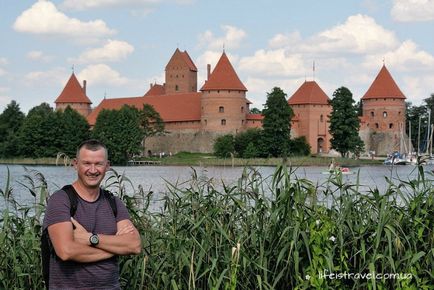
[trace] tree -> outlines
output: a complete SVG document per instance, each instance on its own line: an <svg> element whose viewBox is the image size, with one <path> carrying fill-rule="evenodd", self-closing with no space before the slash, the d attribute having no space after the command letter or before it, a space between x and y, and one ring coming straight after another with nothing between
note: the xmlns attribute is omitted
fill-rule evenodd
<svg viewBox="0 0 434 290"><path fill-rule="evenodd" d="M164 122L161 117L159 113L155 110L153 106L148 104L143 104L143 108L140 112L140 124L143 130L144 135L142 140L143 144L143 155L145 155L145 142L147 138L158 135L163 134L165 129Z"/></svg>
<svg viewBox="0 0 434 290"><path fill-rule="evenodd" d="M364 144L358 134L360 125L356 106L354 106L354 102L351 91L345 87L340 87L333 94L333 99L331 100L332 110L330 117L330 126L329 131L332 136L331 141L331 147L341 153L342 157L347 157L351 151L357 155L360 154L364 147Z"/></svg>
<svg viewBox="0 0 434 290"><path fill-rule="evenodd" d="M290 142L291 154L295 156L307 156L310 154L310 150L311 148L308 142L307 141L305 136L300 136L302 137L295 138L290 140Z"/></svg>
<svg viewBox="0 0 434 290"><path fill-rule="evenodd" d="M2 136L0 140L0 156L5 157L13 157L18 155L17 146L18 148L18 142L17 133L22 125L25 117L24 113L21 111L19 106L16 101L12 100L0 115L0 136Z"/></svg>
<svg viewBox="0 0 434 290"><path fill-rule="evenodd" d="M61 151L71 157L75 156L76 149L83 140L89 139L90 135L90 127L86 119L80 114L69 106L60 114L61 118L62 133L64 142L63 141Z"/></svg>
<svg viewBox="0 0 434 290"><path fill-rule="evenodd" d="M61 118L61 112L54 112L53 108L48 103L42 103L42 104L31 109L25 119L18 133L19 145L18 149L21 156L34 158L43 157L55 157L62 149L63 140Z"/></svg>
<svg viewBox="0 0 434 290"><path fill-rule="evenodd" d="M262 130L257 128L252 128L242 132L238 133L235 137L234 142L234 149L238 156L240 157L244 157L246 149L250 146L249 151L249 157L245 157L247 158L257 157L259 154L259 150ZM252 155L255 151L257 155L253 156Z"/></svg>
<svg viewBox="0 0 434 290"><path fill-rule="evenodd" d="M261 110L257 108L253 107L255 108L250 109L250 113L253 114L261 114Z"/></svg>
<svg viewBox="0 0 434 290"><path fill-rule="evenodd" d="M144 134L140 124L140 114L139 110L131 106L125 105L119 110L102 110L98 116L92 133L94 138L98 139L104 143L108 149L110 161L115 164L124 164L133 156L139 153L141 148L141 142Z"/></svg>
<svg viewBox="0 0 434 290"><path fill-rule="evenodd" d="M286 95L280 88L276 87L271 91L273 92L267 94L267 100L262 113L264 117L263 122L263 129L261 151L261 155L266 156L286 156L289 152L290 129L293 112L286 99Z"/></svg>
<svg viewBox="0 0 434 290"><path fill-rule="evenodd" d="M229 157L234 153L234 137L231 133L226 135L220 136L216 139L213 148L214 146L214 155L224 158Z"/></svg>

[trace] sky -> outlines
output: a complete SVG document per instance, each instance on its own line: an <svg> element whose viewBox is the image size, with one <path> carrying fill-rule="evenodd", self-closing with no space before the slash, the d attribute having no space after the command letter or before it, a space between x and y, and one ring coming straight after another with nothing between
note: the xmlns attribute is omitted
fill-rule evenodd
<svg viewBox="0 0 434 290"><path fill-rule="evenodd" d="M434 92L434 0L306 0L300 1L278 0L40 0L0 0L0 112L14 99L24 113L45 101L53 106L73 71L80 82L87 80L87 95L96 107L105 98L135 97L144 95L152 83L164 84L164 69L176 49L187 51L198 69L198 89L205 83L207 63L213 69L224 50L240 79L248 89L247 98L254 104L250 106L262 109L268 93L278 86L290 97L305 81L315 80L331 99L336 88L346 86L357 102L366 92L384 63L408 100L414 105L419 105Z"/></svg>

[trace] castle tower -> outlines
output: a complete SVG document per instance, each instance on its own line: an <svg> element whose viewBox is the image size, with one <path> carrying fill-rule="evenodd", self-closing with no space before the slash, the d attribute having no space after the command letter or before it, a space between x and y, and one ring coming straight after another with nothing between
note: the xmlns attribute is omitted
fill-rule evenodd
<svg viewBox="0 0 434 290"><path fill-rule="evenodd" d="M178 93L197 92L197 69L195 65L186 51L181 52L178 48L174 53L166 66L165 71L165 93L167 94Z"/></svg>
<svg viewBox="0 0 434 290"><path fill-rule="evenodd" d="M366 93L361 99L363 108L363 115L364 123L361 132L369 132L369 134L361 134L362 139L364 139L367 150L376 151L376 154L384 155L396 150L403 150L403 144L406 144L405 138L405 112L406 108L405 103L406 98L396 83L384 64L380 71Z"/></svg>
<svg viewBox="0 0 434 290"><path fill-rule="evenodd" d="M294 112L294 116L292 120L291 135L295 137L305 136L307 141L311 147L311 153L327 153L330 149L330 141L331 137L329 131L329 119L328 117L331 113L331 106L329 103L330 99L315 81L305 81L293 95L289 98L288 103Z"/></svg>
<svg viewBox="0 0 434 290"><path fill-rule="evenodd" d="M72 74L60 95L59 95L55 101L56 106L56 110L64 110L68 106L69 106L85 117L89 115L91 111L91 106L92 102L90 100L86 95L86 81L83 81L83 87L81 87L74 73Z"/></svg>
<svg viewBox="0 0 434 290"><path fill-rule="evenodd" d="M246 128L246 116L249 111L249 102L246 98L247 89L239 79L226 54L223 52L214 70L200 90L202 91L201 104L201 118L202 130L220 133L237 133ZM208 74L211 68L208 65Z"/></svg>

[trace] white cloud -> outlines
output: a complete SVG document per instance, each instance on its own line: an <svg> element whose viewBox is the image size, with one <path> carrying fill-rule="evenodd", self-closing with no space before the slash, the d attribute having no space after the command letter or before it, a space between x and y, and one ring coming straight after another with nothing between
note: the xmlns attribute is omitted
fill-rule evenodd
<svg viewBox="0 0 434 290"><path fill-rule="evenodd" d="M295 45L301 41L301 37L300 33L297 31L288 35L282 34L280 34L280 33L276 35L268 42L268 46L273 49L277 49L292 46L290 45Z"/></svg>
<svg viewBox="0 0 434 290"><path fill-rule="evenodd" d="M378 67L379 59L380 61L383 57L387 65L390 64L395 68L401 71L421 71L432 70L434 73L434 56L425 51L419 49L417 45L411 40L407 40L402 43L397 49L389 51L383 55L370 55L366 57L366 61L363 65L366 67L373 68Z"/></svg>
<svg viewBox="0 0 434 290"><path fill-rule="evenodd" d="M239 65L239 69L244 71L248 71L252 74L260 74L268 76L282 76L299 75L304 72L304 66L302 56L298 54L287 54L284 49L279 49L275 50L260 50L256 51L254 55L250 57L246 57L242 58Z"/></svg>
<svg viewBox="0 0 434 290"><path fill-rule="evenodd" d="M430 97L430 93L433 93L432 89L428 94L426 88L432 88L432 84L434 83L434 76L432 73L431 75L415 76L407 76L403 78L403 84L401 85L403 93L406 95L408 101L409 101L414 105L419 105L423 104L423 100Z"/></svg>
<svg viewBox="0 0 434 290"><path fill-rule="evenodd" d="M210 50L223 50L223 47L229 49L227 50L232 50L240 47L244 40L247 35L245 31L239 28L233 26L227 25L220 26L225 34L221 37L216 37L211 31L207 30L203 34L199 35L199 46L204 47Z"/></svg>
<svg viewBox="0 0 434 290"><path fill-rule="evenodd" d="M46 55L41 51L31 51L26 54L26 56L27 58L34 61L40 61L47 62L53 59L53 57L48 55Z"/></svg>
<svg viewBox="0 0 434 290"><path fill-rule="evenodd" d="M129 82L127 78L121 76L120 73L114 70L107 65L103 64L96 64L94 65L90 65L83 69L77 76L78 78L83 80L87 80L89 84L96 85L101 84L111 86L121 86L126 84Z"/></svg>
<svg viewBox="0 0 434 290"><path fill-rule="evenodd" d="M101 8L120 7L146 7L163 1L160 0L90 0L66 0L62 2L61 6L66 9L79 10L84 10Z"/></svg>
<svg viewBox="0 0 434 290"><path fill-rule="evenodd" d="M96 20L87 22L83 22L78 19L69 17L58 10L54 4L48 1L39 0L30 8L17 17L13 26L16 31L42 35L46 35L72 37L76 39L90 40L89 39L102 37L114 34L116 32L108 28L105 22L101 20Z"/></svg>
<svg viewBox="0 0 434 290"><path fill-rule="evenodd" d="M44 86L50 87L54 83L65 85L66 80L70 77L64 68L55 68L45 71L35 71L28 73L24 76L24 81L26 85L31 86L35 86L39 87Z"/></svg>
<svg viewBox="0 0 434 290"><path fill-rule="evenodd" d="M0 57L0 65L4 65L8 64L8 60L6 58L2 57Z"/></svg>
<svg viewBox="0 0 434 290"><path fill-rule="evenodd" d="M434 0L394 0L393 6L391 12L392 17L397 21L405 22L428 21L434 20Z"/></svg>
<svg viewBox="0 0 434 290"><path fill-rule="evenodd" d="M2 76L6 74L6 71L4 69L0 68L0 76Z"/></svg>
<svg viewBox="0 0 434 290"><path fill-rule="evenodd" d="M108 40L104 46L99 48L90 49L81 54L77 59L70 59L69 62L80 63L93 63L110 62L114 62L126 59L128 55L134 51L134 47L130 44L124 41L112 40Z"/></svg>
<svg viewBox="0 0 434 290"><path fill-rule="evenodd" d="M334 52L357 53L363 54L366 53L375 52L379 50L387 50L395 47L399 44L394 32L385 29L376 23L374 19L368 16L358 14L348 17L345 23L324 31L315 36L303 44L300 48L303 50L313 52Z"/></svg>

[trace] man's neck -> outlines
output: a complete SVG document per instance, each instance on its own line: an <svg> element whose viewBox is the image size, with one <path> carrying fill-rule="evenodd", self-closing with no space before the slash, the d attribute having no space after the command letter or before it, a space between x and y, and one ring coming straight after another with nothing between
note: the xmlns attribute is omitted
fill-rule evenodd
<svg viewBox="0 0 434 290"><path fill-rule="evenodd" d="M85 186L78 180L72 184L75 190L81 198L87 201L92 202L98 199L100 193L100 189L99 187L91 188Z"/></svg>

